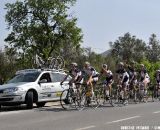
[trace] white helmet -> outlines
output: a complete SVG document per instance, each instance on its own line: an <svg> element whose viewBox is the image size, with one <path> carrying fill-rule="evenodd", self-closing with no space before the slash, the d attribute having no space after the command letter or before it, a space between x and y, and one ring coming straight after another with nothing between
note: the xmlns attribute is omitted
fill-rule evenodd
<svg viewBox="0 0 160 130"><path fill-rule="evenodd" d="M70 64L76 67L78 66L77 63L73 62Z"/></svg>
<svg viewBox="0 0 160 130"><path fill-rule="evenodd" d="M107 67L107 64L103 64L102 67L102 68L107 69L108 65Z"/></svg>
<svg viewBox="0 0 160 130"><path fill-rule="evenodd" d="M120 62L119 65L124 66L124 63L122 62Z"/></svg>
<svg viewBox="0 0 160 130"><path fill-rule="evenodd" d="M141 67L144 67L144 64L140 64Z"/></svg>
<svg viewBox="0 0 160 130"><path fill-rule="evenodd" d="M160 72L160 70L157 70L157 72Z"/></svg>
<svg viewBox="0 0 160 130"><path fill-rule="evenodd" d="M86 60L85 65L89 65L91 64L87 61Z"/></svg>

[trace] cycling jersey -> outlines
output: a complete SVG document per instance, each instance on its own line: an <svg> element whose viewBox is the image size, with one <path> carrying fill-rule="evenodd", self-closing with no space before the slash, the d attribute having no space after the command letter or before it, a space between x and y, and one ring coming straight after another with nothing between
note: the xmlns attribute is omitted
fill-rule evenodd
<svg viewBox="0 0 160 130"><path fill-rule="evenodd" d="M140 73L140 80L141 82L147 79L148 81L150 77L149 76L146 69L143 70L141 70Z"/></svg>
<svg viewBox="0 0 160 130"><path fill-rule="evenodd" d="M157 84L160 84L160 73L158 73L157 75L156 73L156 78Z"/></svg>
<svg viewBox="0 0 160 130"><path fill-rule="evenodd" d="M78 69L73 69L75 70L71 69L69 72L69 74L73 79L74 77L76 82L77 81L81 78L82 74L80 70Z"/></svg>
<svg viewBox="0 0 160 130"><path fill-rule="evenodd" d="M90 68L86 68L83 70L85 74L89 76L92 75L92 77L98 77L98 72L92 67L88 67Z"/></svg>
<svg viewBox="0 0 160 130"><path fill-rule="evenodd" d="M110 70L106 70L105 76L106 78L104 82L105 83L107 84L112 82L113 80L113 74ZM102 71L101 73L103 73Z"/></svg>
<svg viewBox="0 0 160 130"><path fill-rule="evenodd" d="M109 70L108 69L106 76L106 81L111 82L109 81L113 80L113 73Z"/></svg>
<svg viewBox="0 0 160 130"><path fill-rule="evenodd" d="M92 67L88 67L90 68L84 68L83 72L83 76L85 79L90 77L91 75L94 81L98 81L98 77L99 73Z"/></svg>
<svg viewBox="0 0 160 130"><path fill-rule="evenodd" d="M128 67L128 72L130 80L136 80L136 73L134 68Z"/></svg>
<svg viewBox="0 0 160 130"><path fill-rule="evenodd" d="M125 69L120 69L115 72L118 74L119 74L119 78L121 79L122 83L128 83L129 81L129 75Z"/></svg>

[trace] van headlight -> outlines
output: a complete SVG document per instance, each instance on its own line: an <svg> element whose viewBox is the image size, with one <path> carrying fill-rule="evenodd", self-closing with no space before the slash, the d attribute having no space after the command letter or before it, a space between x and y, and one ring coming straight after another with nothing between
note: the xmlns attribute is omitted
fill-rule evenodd
<svg viewBox="0 0 160 130"><path fill-rule="evenodd" d="M20 91L24 91L22 90L24 89L20 88L14 87L16 88L8 88L3 91L3 93L12 93Z"/></svg>

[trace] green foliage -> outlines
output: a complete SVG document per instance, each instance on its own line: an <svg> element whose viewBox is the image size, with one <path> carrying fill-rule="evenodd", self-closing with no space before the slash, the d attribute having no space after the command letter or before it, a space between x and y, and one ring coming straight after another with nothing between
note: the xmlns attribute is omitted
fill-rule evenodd
<svg viewBox="0 0 160 130"><path fill-rule="evenodd" d="M148 60L144 60L140 63L144 64L149 74L150 78L153 83L155 83L155 76L156 70L160 69L160 61L158 61L154 63L152 63Z"/></svg>
<svg viewBox="0 0 160 130"><path fill-rule="evenodd" d="M0 62L1 60L0 65L0 69L1 67L0 72L0 84L4 83L4 82L14 75L16 70L16 65L14 51L12 50L10 50L10 54L9 56L6 52L0 51Z"/></svg>
<svg viewBox="0 0 160 130"><path fill-rule="evenodd" d="M160 58L160 43L157 39L156 35L154 34L153 33L149 39L149 44L147 48L147 53L146 51L147 59L151 62L155 62L159 60Z"/></svg>
<svg viewBox="0 0 160 130"><path fill-rule="evenodd" d="M129 33L125 33L123 37L119 37L115 42L110 42L111 49L113 50L112 53L113 54L120 60L122 60L128 62L134 60L138 62L142 59L143 59L145 55L146 45L144 41L135 37L136 36L131 36L131 34Z"/></svg>
<svg viewBox="0 0 160 130"><path fill-rule="evenodd" d="M141 69L139 68L140 63L144 64L148 72L152 82L155 82L155 73L157 69L160 69L160 60L159 62L160 56L160 43L157 39L156 35L154 34L151 35L149 39L149 43L148 44L144 42L144 41L133 36L129 33L127 33L123 35L125 36L120 37L114 42L110 42L112 52L111 53L113 58L110 57L108 57L112 59L109 59L115 61L115 64L121 61L126 62L124 63L130 64L131 61L135 61L137 70Z"/></svg>
<svg viewBox="0 0 160 130"><path fill-rule="evenodd" d="M81 69L83 68L84 62L89 61L93 67L100 71L102 64L107 64L112 71L115 72L118 62L122 61L129 65L131 61L136 61L136 68L139 69L139 63L143 63L146 67L150 76L152 81L154 80L155 71L160 68L160 45L157 39L155 34L152 34L148 44L142 40L133 36L129 32L120 37L114 42L110 42L111 52L107 56L103 56L92 51L91 48L81 48L80 44L83 38L82 31L77 25L77 18L73 17L68 14L68 10L75 4L76 0L24 0L22 1L17 1L13 4L7 3L6 6L7 13L5 18L8 26L7 26L10 31L10 33L5 40L9 44L6 47L4 52L0 51L0 68L4 68L0 70L0 79L4 78L5 81L9 79L12 75L13 76L16 70L35 67L34 62L34 58L37 54L45 60L52 56L56 56L61 55L65 60L66 65L68 65L72 62L77 62Z"/></svg>
<svg viewBox="0 0 160 130"><path fill-rule="evenodd" d="M70 46L74 48L80 47L80 43L82 40L82 34L81 29L76 26L77 18L69 16L69 14L67 14L68 9L77 1L75 0L26 0L22 1L18 1L12 4L8 3L6 6L7 13L6 16L6 21L8 24L8 28L11 29L11 32L5 40L5 41L9 43L10 46L18 50L21 55L21 59L25 60L24 59L24 57L32 57L37 54L43 58L43 60L47 60L49 57L57 55L66 51L64 46Z"/></svg>

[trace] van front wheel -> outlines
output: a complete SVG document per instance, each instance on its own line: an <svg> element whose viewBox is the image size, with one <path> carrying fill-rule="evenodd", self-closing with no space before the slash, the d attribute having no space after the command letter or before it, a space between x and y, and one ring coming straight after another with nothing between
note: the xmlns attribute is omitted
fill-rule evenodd
<svg viewBox="0 0 160 130"><path fill-rule="evenodd" d="M33 93L34 92L31 91L27 92L26 99L27 109L32 109L33 107Z"/></svg>

